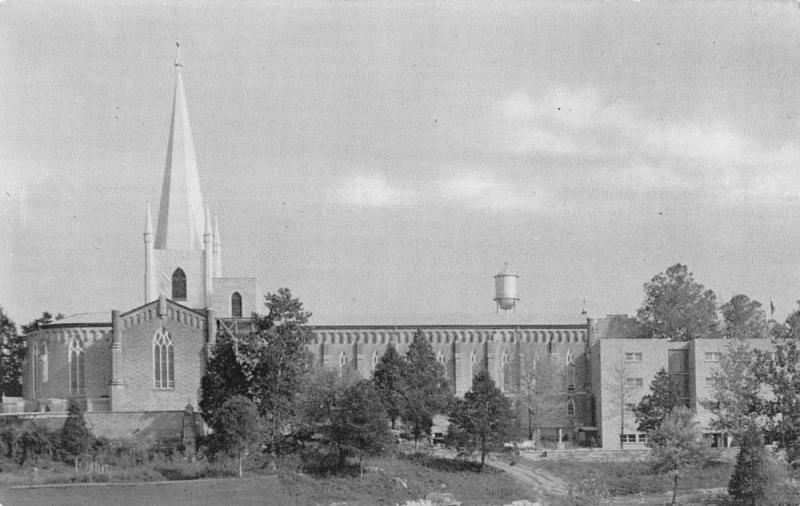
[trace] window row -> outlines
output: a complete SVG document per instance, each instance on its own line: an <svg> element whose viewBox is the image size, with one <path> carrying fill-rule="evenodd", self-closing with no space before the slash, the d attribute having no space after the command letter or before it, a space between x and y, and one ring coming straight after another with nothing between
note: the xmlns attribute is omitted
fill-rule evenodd
<svg viewBox="0 0 800 506"><path fill-rule="evenodd" d="M169 333L160 328L154 336L152 345L153 383L155 389L172 389L175 385L174 356L174 346L172 338ZM86 395L86 353L82 342L78 339L72 339L69 344L67 356L69 381L69 392L71 396ZM33 380L35 394L41 392L44 384L48 381L49 367L48 368L49 357L46 343L37 343L32 346L31 361L31 373Z"/></svg>
<svg viewBox="0 0 800 506"><path fill-rule="evenodd" d="M642 433L638 434L620 434L620 443L635 443L637 442L642 443L646 443L648 438L646 433Z"/></svg>
<svg viewBox="0 0 800 506"><path fill-rule="evenodd" d="M82 342L78 339L73 338L70 342L67 353L68 368L68 377L69 392L71 396L84 395L86 387L85 373L86 369L86 353ZM42 391L43 384L48 381L49 371L49 355L46 343L35 343L32 348L31 355L31 374L33 378L34 388L34 392L37 394Z"/></svg>

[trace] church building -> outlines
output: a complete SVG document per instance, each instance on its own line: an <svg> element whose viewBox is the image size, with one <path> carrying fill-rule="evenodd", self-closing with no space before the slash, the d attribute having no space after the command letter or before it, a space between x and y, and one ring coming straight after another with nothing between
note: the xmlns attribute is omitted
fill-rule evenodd
<svg viewBox="0 0 800 506"><path fill-rule="evenodd" d="M181 58L175 60L175 85L160 203L155 221L147 207L143 233L144 259L142 305L128 310L79 314L58 320L29 335L24 370L22 399L5 399L1 412L23 414L63 413L70 397L83 405L89 424L96 433L116 438L169 437L181 435L186 413L197 409L207 359L218 332L240 332L247 328L251 313L263 310L263 299L255 277L223 277L222 242L217 220L203 200L182 75ZM474 374L486 369L501 389L512 398L521 394L535 365L545 358L558 373L560 396L542 429L543 434L579 444L596 444L615 449L623 437L630 443L642 443L635 430L621 435L606 380L615 358L626 359L637 376L628 384L635 394L625 399L632 402L646 393L649 380L677 354L664 341L660 347L646 346L646 340L614 339L630 337L630 320L623 315L591 320L582 314L547 322L534 322L514 314L500 314L481 317L451 317L417 318L411 321L310 321L314 337L308 348L317 366L353 370L368 378L390 344L403 354L418 331L428 339L455 394L462 395L470 389ZM690 355L715 353L720 344L692 346ZM697 392L688 394L699 382L686 380L688 399L697 404ZM693 374L694 358L680 374ZM503 271L495 279L514 276Z"/></svg>

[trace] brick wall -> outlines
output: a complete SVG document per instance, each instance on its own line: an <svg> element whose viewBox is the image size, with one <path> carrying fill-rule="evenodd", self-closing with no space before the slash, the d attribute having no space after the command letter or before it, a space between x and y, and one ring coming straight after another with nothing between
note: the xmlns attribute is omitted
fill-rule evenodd
<svg viewBox="0 0 800 506"><path fill-rule="evenodd" d="M166 302L166 314L159 316L158 301L128 314L121 315L122 358L122 378L124 382L122 397L118 405L115 398L115 411L139 411L143 410L166 411L183 409L187 404L198 406L200 382L203 373L205 336L205 317L171 302ZM157 389L154 384L153 353L153 340L157 330L164 328L172 338L174 349L174 388L166 389Z"/></svg>

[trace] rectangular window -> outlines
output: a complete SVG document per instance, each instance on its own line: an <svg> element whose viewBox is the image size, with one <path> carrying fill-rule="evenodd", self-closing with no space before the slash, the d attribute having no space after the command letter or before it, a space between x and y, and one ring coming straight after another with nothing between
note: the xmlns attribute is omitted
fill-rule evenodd
<svg viewBox="0 0 800 506"><path fill-rule="evenodd" d="M634 388L643 387L644 383L642 378L626 378L625 380L625 384L627 387Z"/></svg>
<svg viewBox="0 0 800 506"><path fill-rule="evenodd" d="M646 443L648 438L646 433L644 433L638 435L638 442L642 443Z"/></svg>
<svg viewBox="0 0 800 506"><path fill-rule="evenodd" d="M691 403L691 397L688 350L684 349L674 349L669 350L668 371L671 383L673 393L683 405L689 407Z"/></svg>
<svg viewBox="0 0 800 506"><path fill-rule="evenodd" d="M637 406L636 403L625 403L625 410L629 412L634 412Z"/></svg>
<svg viewBox="0 0 800 506"><path fill-rule="evenodd" d="M620 441L623 443L635 443L636 441L636 435L634 434L621 434L620 437Z"/></svg>
<svg viewBox="0 0 800 506"><path fill-rule="evenodd" d="M626 352L625 355L625 362L630 363L641 363L643 359L643 354L640 352Z"/></svg>
<svg viewBox="0 0 800 506"><path fill-rule="evenodd" d="M719 352L705 352L704 355L704 361L707 362L719 362L721 357L721 353Z"/></svg>

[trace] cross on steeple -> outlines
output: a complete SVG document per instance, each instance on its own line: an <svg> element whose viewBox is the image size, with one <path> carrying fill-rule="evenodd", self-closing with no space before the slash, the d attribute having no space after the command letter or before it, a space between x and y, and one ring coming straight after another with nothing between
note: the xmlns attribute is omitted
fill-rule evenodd
<svg viewBox="0 0 800 506"><path fill-rule="evenodd" d="M174 61L174 64L176 68L179 72L181 68L182 70L183 65L180 56L180 41L176 39L176 57Z"/></svg>

